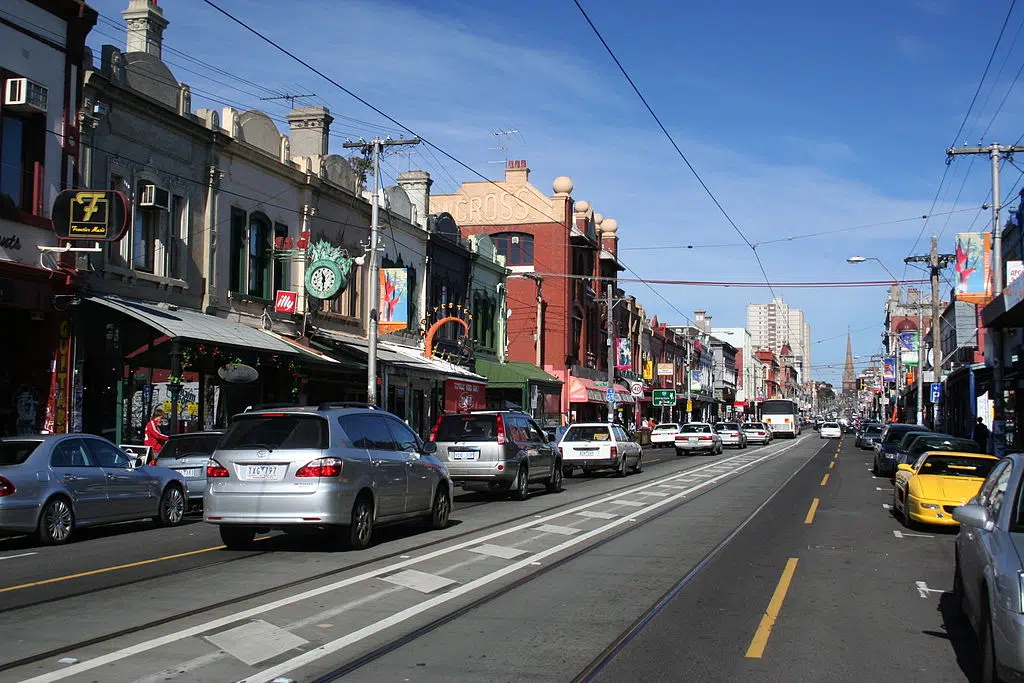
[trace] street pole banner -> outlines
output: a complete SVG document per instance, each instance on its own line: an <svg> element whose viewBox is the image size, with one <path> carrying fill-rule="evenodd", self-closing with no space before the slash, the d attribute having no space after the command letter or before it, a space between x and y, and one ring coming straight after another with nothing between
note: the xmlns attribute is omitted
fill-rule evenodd
<svg viewBox="0 0 1024 683"><path fill-rule="evenodd" d="M991 234L987 232L980 233L960 233L956 235L955 258L954 266L957 277L955 290L957 299L974 303L985 303L991 295Z"/></svg>
<svg viewBox="0 0 1024 683"><path fill-rule="evenodd" d="M633 367L632 362L632 356L631 339L627 338L616 338L616 361L615 366L616 370L625 371L632 371Z"/></svg>
<svg viewBox="0 0 1024 683"><path fill-rule="evenodd" d="M901 356L902 365L913 366L918 366L918 334L915 330L911 332L900 332L899 337Z"/></svg>
<svg viewBox="0 0 1024 683"><path fill-rule="evenodd" d="M896 380L896 369L895 358L885 358L883 361L883 380L888 382Z"/></svg>

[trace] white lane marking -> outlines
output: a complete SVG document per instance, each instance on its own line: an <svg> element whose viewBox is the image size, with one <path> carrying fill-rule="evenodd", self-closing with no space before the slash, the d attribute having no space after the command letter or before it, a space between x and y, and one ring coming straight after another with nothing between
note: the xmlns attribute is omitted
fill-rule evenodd
<svg viewBox="0 0 1024 683"><path fill-rule="evenodd" d="M892 488L890 487L891 488L876 487L876 491L885 491L892 492Z"/></svg>
<svg viewBox="0 0 1024 683"><path fill-rule="evenodd" d="M37 552L27 552L29 553L24 553L13 555L4 556L0 556L0 560L6 560L13 559L30 556L38 554Z"/></svg>
<svg viewBox="0 0 1024 683"><path fill-rule="evenodd" d="M422 613L483 587L519 570L532 565L627 523L630 519L620 518L522 560L415 605L311 650L268 669L243 679L240 683L270 683L277 677L288 673L372 636L391 627L402 623ZM681 492L668 498L653 502L644 512L649 512L683 499L687 492ZM690 492L703 488L734 473L730 472L708 480L695 486ZM774 457L776 453L764 456L765 460ZM34 678L24 683L38 683ZM746 469L748 464L737 469Z"/></svg>
<svg viewBox="0 0 1024 683"><path fill-rule="evenodd" d="M892 530L895 537L900 539L908 537L929 538L934 538L934 536L922 534L904 532L897 530Z"/></svg>
<svg viewBox="0 0 1024 683"><path fill-rule="evenodd" d="M633 507L642 507L648 504L644 502L635 501L623 500L618 500L609 501L613 504L626 506Z"/></svg>
<svg viewBox="0 0 1024 683"><path fill-rule="evenodd" d="M101 655L62 670L44 673L21 683L52 683L139 654L262 614L350 586L402 568L430 560L535 526L538 521L529 521L504 529L396 563L247 609ZM785 447L739 465L729 473L707 480L688 489L675 496L652 503L650 510L672 502L732 474L736 474L754 465L777 457L802 444L803 438ZM549 521L577 513L583 510L607 503L619 496L620 492L544 517L540 521ZM658 486L664 481L677 481L684 473L676 473L663 479L638 486L632 493ZM582 536L578 536L568 542L579 542L610 527L607 525ZM685 471L689 473L700 471L709 466L704 466ZM722 462L741 459L745 456L734 456ZM624 523L624 520L617 520L614 524ZM520 563L511 566L518 568Z"/></svg>
<svg viewBox="0 0 1024 683"><path fill-rule="evenodd" d="M587 511L577 513L577 515L589 518L602 519L604 520L613 519L619 515L612 513L601 512Z"/></svg>
<svg viewBox="0 0 1024 683"><path fill-rule="evenodd" d="M666 497L670 495L668 492L644 491L636 493L637 495L641 495L653 497Z"/></svg>
<svg viewBox="0 0 1024 683"><path fill-rule="evenodd" d="M938 589L929 588L925 581L916 581L915 586L921 598L928 598L930 593L944 593L945 591Z"/></svg>
<svg viewBox="0 0 1024 683"><path fill-rule="evenodd" d="M688 488L689 487L683 486L672 485L666 484L659 484L658 486L660 487L677 490L684 490Z"/></svg>
<svg viewBox="0 0 1024 683"><path fill-rule="evenodd" d="M80 661L76 658L70 657L64 657L57 660L59 664L74 664Z"/></svg>
<svg viewBox="0 0 1024 683"><path fill-rule="evenodd" d="M891 510L892 508L892 506L891 505L887 503L884 503L880 505L887 510Z"/></svg>
<svg viewBox="0 0 1024 683"><path fill-rule="evenodd" d="M237 627L206 637L207 641L244 663L253 666L291 650L307 644L309 641L263 620L256 620Z"/></svg>
<svg viewBox="0 0 1024 683"><path fill-rule="evenodd" d="M455 580L416 570L408 569L390 576L380 577L381 580L428 594L455 584Z"/></svg>
<svg viewBox="0 0 1024 683"><path fill-rule="evenodd" d="M568 536L574 535L583 531L582 529L570 527L546 524L536 528L539 531L561 535Z"/></svg>
<svg viewBox="0 0 1024 683"><path fill-rule="evenodd" d="M469 549L469 552L505 559L512 559L528 552L521 549L489 544L483 544Z"/></svg>

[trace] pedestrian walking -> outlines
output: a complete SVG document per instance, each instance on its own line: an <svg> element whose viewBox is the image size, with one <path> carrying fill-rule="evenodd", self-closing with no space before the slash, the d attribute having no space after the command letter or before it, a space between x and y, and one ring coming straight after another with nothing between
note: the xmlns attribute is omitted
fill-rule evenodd
<svg viewBox="0 0 1024 683"><path fill-rule="evenodd" d="M976 441L983 452L988 453L988 440L990 435L990 431L984 423L982 417L978 417L973 433L973 440Z"/></svg>
<svg viewBox="0 0 1024 683"><path fill-rule="evenodd" d="M168 436L162 432L161 428L166 422L165 414L162 408L158 407L153 411L152 417L145 427L144 441L144 445L150 447L151 453L148 464L155 464L163 445L167 441Z"/></svg>

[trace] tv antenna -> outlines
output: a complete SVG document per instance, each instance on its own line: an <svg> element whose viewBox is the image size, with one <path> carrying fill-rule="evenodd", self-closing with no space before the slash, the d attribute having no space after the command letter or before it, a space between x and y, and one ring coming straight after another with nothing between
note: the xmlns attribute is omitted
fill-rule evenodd
<svg viewBox="0 0 1024 683"><path fill-rule="evenodd" d="M488 161L489 164L503 164L507 165L508 159L508 146L495 146L487 148L490 150L498 150L504 153L504 159L500 160L496 160Z"/></svg>
<svg viewBox="0 0 1024 683"><path fill-rule="evenodd" d="M315 97L317 94L284 94L284 95L269 97L260 97L260 101L267 101L288 100L290 108L294 108L295 104L295 100L305 98Z"/></svg>

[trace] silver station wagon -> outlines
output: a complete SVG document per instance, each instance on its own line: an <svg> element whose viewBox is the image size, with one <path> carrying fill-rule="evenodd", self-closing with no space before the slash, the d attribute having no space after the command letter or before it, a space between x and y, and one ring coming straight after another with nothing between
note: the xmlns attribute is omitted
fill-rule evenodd
<svg viewBox="0 0 1024 683"><path fill-rule="evenodd" d="M375 524L423 518L435 529L446 528L452 505L452 485L445 465L435 456L435 444L423 442L406 424L392 414L365 404L330 403L319 406L258 410L237 415L207 465L207 489L204 498L204 521L218 525L223 543L230 548L249 547L258 531L323 528L354 549L370 546Z"/></svg>

